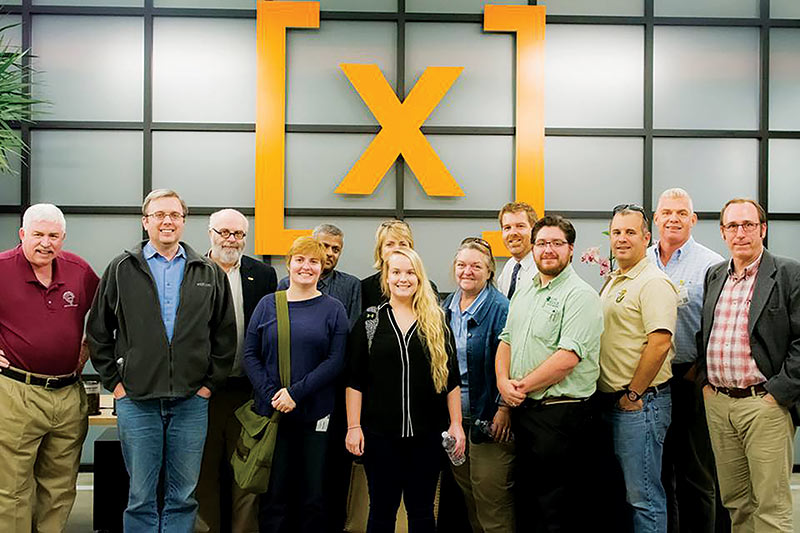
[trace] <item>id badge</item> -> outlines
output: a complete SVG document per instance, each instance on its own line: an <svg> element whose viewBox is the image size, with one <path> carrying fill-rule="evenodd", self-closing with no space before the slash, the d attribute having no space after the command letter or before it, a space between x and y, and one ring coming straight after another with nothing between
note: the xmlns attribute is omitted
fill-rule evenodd
<svg viewBox="0 0 800 533"><path fill-rule="evenodd" d="M316 431L319 432L327 432L328 427L330 418L330 414L322 418L317 421L316 427Z"/></svg>
<svg viewBox="0 0 800 533"><path fill-rule="evenodd" d="M689 289L688 285L684 280L680 280L678 287L678 307L683 306L689 304Z"/></svg>

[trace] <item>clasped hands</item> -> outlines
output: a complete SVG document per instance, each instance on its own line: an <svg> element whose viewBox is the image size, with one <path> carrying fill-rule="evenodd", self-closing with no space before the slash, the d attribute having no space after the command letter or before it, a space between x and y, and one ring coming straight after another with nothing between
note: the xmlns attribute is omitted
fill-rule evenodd
<svg viewBox="0 0 800 533"><path fill-rule="evenodd" d="M273 408L282 413L290 413L296 406L296 402L292 398L286 388L282 388L271 398L271 404Z"/></svg>

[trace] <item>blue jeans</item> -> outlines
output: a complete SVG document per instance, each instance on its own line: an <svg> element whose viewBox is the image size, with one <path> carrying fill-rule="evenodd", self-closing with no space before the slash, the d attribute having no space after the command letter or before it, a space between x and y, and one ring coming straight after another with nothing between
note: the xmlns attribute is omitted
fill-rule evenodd
<svg viewBox="0 0 800 533"><path fill-rule="evenodd" d="M132 533L147 532L180 533L191 533L194 527L197 504L194 495L200 471L207 429L208 409L208 400L196 395L186 398L143 400L135 400L125 397L117 401L118 427L124 461L130 477L130 486L128 504L123 516L124 531ZM164 509L159 513L157 498L159 477L163 465L164 475Z"/></svg>
<svg viewBox="0 0 800 533"><path fill-rule="evenodd" d="M633 512L633 525L635 533L665 533L667 529L666 496L661 480L663 444L671 419L671 397L669 387L662 391L646 393L642 398L643 408L638 411L624 411L615 404L603 414L606 423L610 424L613 435L614 452L622 470L626 487L626 499Z"/></svg>

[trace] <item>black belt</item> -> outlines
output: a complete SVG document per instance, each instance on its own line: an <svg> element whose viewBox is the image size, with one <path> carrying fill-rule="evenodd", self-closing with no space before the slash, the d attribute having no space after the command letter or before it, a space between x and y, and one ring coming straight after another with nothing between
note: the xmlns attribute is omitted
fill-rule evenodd
<svg viewBox="0 0 800 533"><path fill-rule="evenodd" d="M76 373L66 376L41 377L24 371L20 371L10 368L0 368L0 374L19 382L32 385L41 386L49 390L59 389L76 383L81 377Z"/></svg>
<svg viewBox="0 0 800 533"><path fill-rule="evenodd" d="M647 388L642 395L649 393L656 393L661 392L669 388L669 382L666 382L656 386L652 386Z"/></svg>
<svg viewBox="0 0 800 533"><path fill-rule="evenodd" d="M709 384L711 388L717 392L724 394L732 398L736 398L738 399L750 397L762 396L768 393L763 383L744 388L737 388L719 387Z"/></svg>

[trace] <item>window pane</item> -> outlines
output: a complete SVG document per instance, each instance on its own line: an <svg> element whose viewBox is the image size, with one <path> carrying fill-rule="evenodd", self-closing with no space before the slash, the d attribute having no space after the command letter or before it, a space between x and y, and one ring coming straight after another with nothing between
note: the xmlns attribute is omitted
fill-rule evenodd
<svg viewBox="0 0 800 533"><path fill-rule="evenodd" d="M483 32L481 24L414 23L406 26L406 76L405 81L406 95L410 92L428 66L462 66L464 69L439 104L424 124L433 125L513 126L513 98L514 40L510 33Z"/></svg>
<svg viewBox="0 0 800 533"><path fill-rule="evenodd" d="M759 16L759 0L654 0L655 16L715 17L750 17L754 18Z"/></svg>
<svg viewBox="0 0 800 533"><path fill-rule="evenodd" d="M204 254L210 249L209 228L209 216L203 215L191 215L186 218L184 233L181 239L187 243L199 254ZM254 253L254 240L253 236L254 222L254 217L247 217L249 222L249 226L244 253L252 257L257 257Z"/></svg>
<svg viewBox="0 0 800 533"><path fill-rule="evenodd" d="M795 0L771 0L770 15L773 18L800 18L800 4Z"/></svg>
<svg viewBox="0 0 800 533"><path fill-rule="evenodd" d="M753 139L664 139L654 139L653 158L653 203L655 204L660 194L668 188L682 187L692 196L695 211L719 211L728 199L739 196L757 198L758 152L758 142Z"/></svg>
<svg viewBox="0 0 800 533"><path fill-rule="evenodd" d="M98 6L121 7L143 7L143 0L33 0L32 5L63 6Z"/></svg>
<svg viewBox="0 0 800 533"><path fill-rule="evenodd" d="M547 137L545 145L545 204L547 210L609 210L621 201L641 203L643 191L642 175L643 171L643 142L642 138Z"/></svg>
<svg viewBox="0 0 800 533"><path fill-rule="evenodd" d="M141 121L143 104L143 19L139 17L63 16L34 15L32 32L34 57L33 64L39 72L40 83L33 86L34 97L52 102L42 119L55 120Z"/></svg>
<svg viewBox="0 0 800 533"><path fill-rule="evenodd" d="M514 138L510 136L453 136L429 135L427 139L466 195L462 197L438 197L428 196L407 164L405 168L405 207L411 209L497 209L513 199L513 180Z"/></svg>
<svg viewBox="0 0 800 533"><path fill-rule="evenodd" d="M74 215L66 215L67 223L67 236L64 248L77 254L87 261L100 276L110 261L142 240L141 216L125 215Z"/></svg>
<svg viewBox="0 0 800 533"><path fill-rule="evenodd" d="M609 238L602 233L609 230L610 215L607 219L594 220L590 219L579 219L571 220L576 230L576 241L574 247L572 264L579 276L599 291L604 282L604 278L600 276L599 266L595 264L584 264L580 262L581 255L591 247L597 247L601 256L608 258L610 249Z"/></svg>
<svg viewBox="0 0 800 533"><path fill-rule="evenodd" d="M770 251L776 254L792 258L796 260L800 260L800 247L797 246L797 236L800 232L800 222L796 221L771 221L768 225L768 238Z"/></svg>
<svg viewBox="0 0 800 533"><path fill-rule="evenodd" d="M163 18L158 16L154 21L153 84L153 117L155 121L190 122L255 122L256 66L255 19Z"/></svg>
<svg viewBox="0 0 800 533"><path fill-rule="evenodd" d="M21 21L21 17L17 15L0 15L0 26L8 26L14 24L19 24L13 28L9 28L2 32L2 36L3 42L11 46L21 47L22 38L21 36L22 30ZM4 2L4 5L13 5L12 3Z"/></svg>
<svg viewBox="0 0 800 533"><path fill-rule="evenodd" d="M33 130L32 135L31 197L34 202L49 202L61 205L140 205L142 198L142 133L129 131L47 131Z"/></svg>
<svg viewBox="0 0 800 533"><path fill-rule="evenodd" d="M377 122L339 66L342 63L368 63L377 64L394 92L396 88L396 24L383 22L323 21L319 30L295 30L287 32L287 122L294 124L305 123L328 124L376 124Z"/></svg>
<svg viewBox="0 0 800 533"><path fill-rule="evenodd" d="M374 135L349 134L287 134L286 149L286 207L325 208L395 208L396 172L393 164L373 194L368 196L336 194L334 191L374 138Z"/></svg>
<svg viewBox="0 0 800 533"><path fill-rule="evenodd" d="M758 129L759 54L759 34L757 28L666 27L656 26L654 38L654 123L656 128L733 129Z"/></svg>
<svg viewBox="0 0 800 533"><path fill-rule="evenodd" d="M800 130L800 53L800 29L790 29L772 29L770 33L770 130Z"/></svg>
<svg viewBox="0 0 800 533"><path fill-rule="evenodd" d="M397 2L394 0L370 0L368 3L363 0L321 0L320 10L325 11L395 11ZM256 9L256 0L154 0L154 7L212 8L241 9Z"/></svg>
<svg viewBox="0 0 800 533"><path fill-rule="evenodd" d="M800 212L800 170L800 140L794 139L770 139L769 144L769 211L774 212L790 212L795 213Z"/></svg>
<svg viewBox="0 0 800 533"><path fill-rule="evenodd" d="M20 205L21 201L21 180L20 176L21 164L20 158L17 154L6 153L12 173L0 173L0 204L5 205Z"/></svg>
<svg viewBox="0 0 800 533"><path fill-rule="evenodd" d="M547 24L547 39L545 83L545 118L547 127L641 127L643 122L643 61L644 55L643 28L634 26L600 26Z"/></svg>
<svg viewBox="0 0 800 533"><path fill-rule="evenodd" d="M13 214L0 214L0 250L5 250L16 246L19 242L18 232L20 225L20 216Z"/></svg>
<svg viewBox="0 0 800 533"><path fill-rule="evenodd" d="M255 134L240 132L165 132L153 132L153 187L174 189L179 192L189 206L254 207L255 173Z"/></svg>
<svg viewBox="0 0 800 533"><path fill-rule="evenodd" d="M153 7L171 7L194 8L215 8L238 9L256 9L256 0L154 0Z"/></svg>
<svg viewBox="0 0 800 533"><path fill-rule="evenodd" d="M498 5L526 5L528 0L406 0L406 12L412 13L417 12L450 13L483 13L485 5L489 4Z"/></svg>
<svg viewBox="0 0 800 533"><path fill-rule="evenodd" d="M546 5L548 15L622 15L643 16L643 0L603 0L601 3L596 0L540 0L536 5Z"/></svg>

